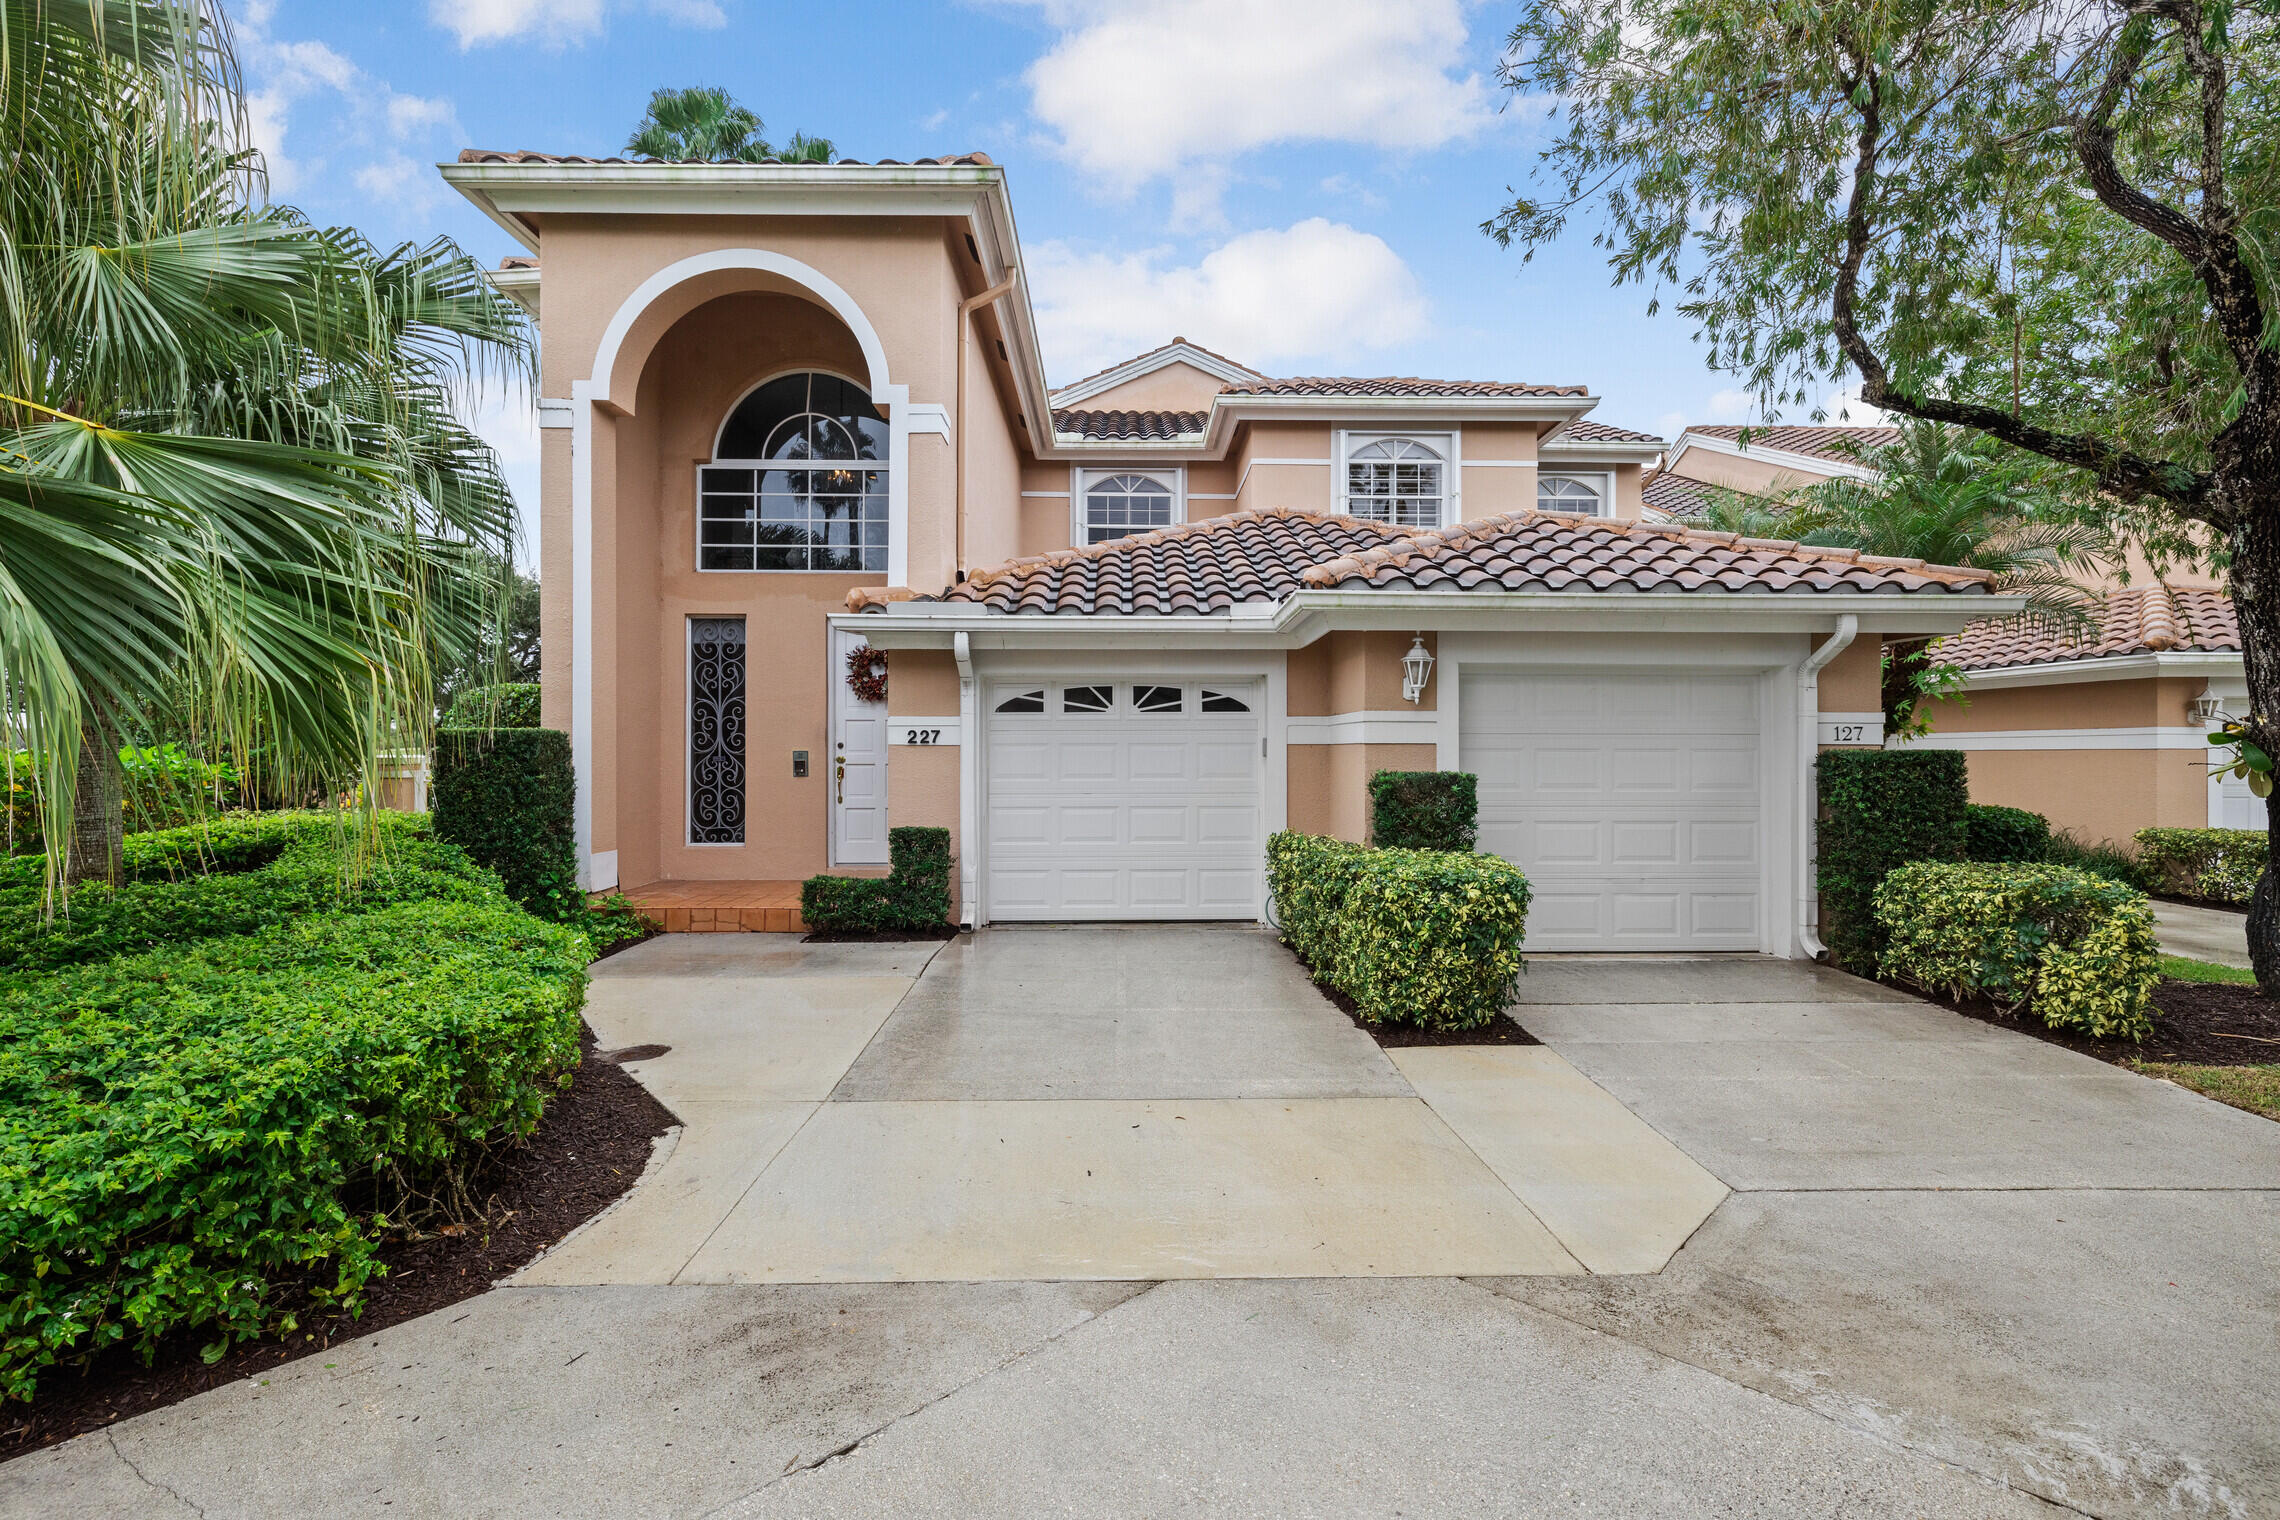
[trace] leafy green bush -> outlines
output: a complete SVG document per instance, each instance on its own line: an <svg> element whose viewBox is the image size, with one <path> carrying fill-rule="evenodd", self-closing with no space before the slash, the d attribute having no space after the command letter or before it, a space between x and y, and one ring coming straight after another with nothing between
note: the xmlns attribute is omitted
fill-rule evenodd
<svg viewBox="0 0 2280 1520"><path fill-rule="evenodd" d="M1880 968L1890 977L1958 997L1985 996L2006 1012L2030 1010L2049 1025L2099 1037L2140 1040L2151 1031L2150 996L2160 977L2159 952L2150 905L2143 893L2108 879L2053 865L1917 863L1893 870L1875 894L1875 912L1886 937Z"/></svg>
<svg viewBox="0 0 2280 1520"><path fill-rule="evenodd" d="M1477 837L1477 779L1472 773L1378 771L1368 781L1372 810L1371 841L1380 847L1464 852L1473 850Z"/></svg>
<svg viewBox="0 0 2280 1520"><path fill-rule="evenodd" d="M541 686L537 683L505 683L468 688L453 695L440 723L439 728L471 730L508 729L532 729L541 727Z"/></svg>
<svg viewBox="0 0 2280 1520"><path fill-rule="evenodd" d="M1966 858L1980 862L2038 862L2045 858L2052 835L2047 817L2030 811L2005 806L1969 804L1966 809L1967 835Z"/></svg>
<svg viewBox="0 0 2280 1520"><path fill-rule="evenodd" d="M2268 859L2268 834L2261 830L2147 828L2134 835L2138 862L2148 875L2147 885L2180 896L2196 896L2222 902L2247 903Z"/></svg>
<svg viewBox="0 0 2280 1520"><path fill-rule="evenodd" d="M509 895L541 917L574 923L585 917L585 899L577 884L574 805L576 787L568 736L555 729L503 728L492 731L445 729L437 731L431 801L436 837L463 848L477 863L497 872Z"/></svg>
<svg viewBox="0 0 2280 1520"><path fill-rule="evenodd" d="M1817 878L1822 911L1822 935L1838 963L1867 972L1876 966L1881 936L1872 904L1879 883L1897 866L1919 860L1947 861L1964 859L1968 838L1965 756L1958 751L1898 750L1830 750L1818 756L1819 798L1824 814L1820 828Z"/></svg>
<svg viewBox="0 0 2280 1520"><path fill-rule="evenodd" d="M292 1304L281 1284L307 1282L315 1302L353 1305L375 1267L374 1243L383 1221L343 1201L369 1192L382 1199L427 1189L485 1144L526 1136L576 1063L587 945L575 933L537 921L493 894L485 900L407 903L364 915L330 915L53 973L0 977L0 1392L29 1398L42 1368L125 1340L147 1353L169 1331L210 1329L215 1356L232 1341L291 1326Z"/></svg>
<svg viewBox="0 0 2280 1520"><path fill-rule="evenodd" d="M2085 842L2071 830L2060 830L2053 833L2043 859L2047 863L2082 871L2140 890L2149 890L2157 884L2156 879L2129 850L2108 840L2093 844Z"/></svg>
<svg viewBox="0 0 2280 1520"><path fill-rule="evenodd" d="M278 859L290 847L337 852L361 848L364 859L380 860L400 845L430 837L431 823L427 816L389 812L361 813L312 810L222 814L176 828L126 834L121 865L126 884L180 881L197 875L255 870ZM0 905L38 900L44 884L44 861L36 857L0 860Z"/></svg>
<svg viewBox="0 0 2280 1520"><path fill-rule="evenodd" d="M343 860L339 835L329 828L304 830L275 860L254 870L136 881L117 889L90 884L73 893L66 912L50 917L37 897L0 904L0 971L49 969L145 951L165 944L255 932L313 914L370 911L404 902L434 900L490 901L499 893L496 878L474 866L457 847L415 837L397 841L355 869Z"/></svg>
<svg viewBox="0 0 2280 1520"><path fill-rule="evenodd" d="M1522 960L1520 949L1531 892L1524 874L1500 857L1462 852L1365 848L1334 840L1283 832L1268 841L1269 877L1285 936L1319 979L1352 998L1363 1019L1441 1029L1475 1028L1487 1024L1510 1002Z"/></svg>
<svg viewBox="0 0 2280 1520"><path fill-rule="evenodd" d="M122 804L126 827L131 831L150 831L180 826L220 814L240 805L242 788L238 771L228 763L203 760L175 742L159 745L121 748ZM0 820L0 851L15 853L40 850L43 835L32 778L32 757L28 751L17 750L0 769L0 787L5 787L6 818Z"/></svg>
<svg viewBox="0 0 2280 1520"><path fill-rule="evenodd" d="M819 875L802 882L801 916L812 930L827 932L917 932L938 928L949 919L951 852L947 828L908 826L889 830L890 876L883 878L856 878Z"/></svg>

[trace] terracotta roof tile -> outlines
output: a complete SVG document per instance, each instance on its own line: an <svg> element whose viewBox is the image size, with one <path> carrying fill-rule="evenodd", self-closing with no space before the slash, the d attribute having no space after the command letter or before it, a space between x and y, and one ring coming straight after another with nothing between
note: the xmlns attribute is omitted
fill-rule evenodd
<svg viewBox="0 0 2280 1520"><path fill-rule="evenodd" d="M1879 592L1985 593L1987 573L1675 527L1537 512L1518 512L1434 532L1399 529L1363 519L1282 508L1210 518L1100 545L1064 550L976 572L941 600L977 604L1002 613L1154 614L1221 612L1245 602L1274 601L1304 589L1370 587L1427 590L1653 593L1716 590L1756 593Z"/></svg>
<svg viewBox="0 0 2280 1520"><path fill-rule="evenodd" d="M1062 409L1053 411L1054 432L1058 436L1072 436L1092 440L1128 440L1163 441L1200 436L1208 424L1209 413L1200 411L1153 411Z"/></svg>
<svg viewBox="0 0 2280 1520"><path fill-rule="evenodd" d="M468 164L604 165L673 163L682 164L705 164L718 162L710 160L660 160L648 158L602 157L551 154L524 150L492 150L469 148L458 153L458 162ZM903 161L893 160L865 161L853 159L834 160L829 166L894 167L967 165L972 166L995 166L985 153L975 153ZM721 167L753 167L753 162L737 161ZM785 160L770 158L757 163L783 165Z"/></svg>
<svg viewBox="0 0 2280 1520"><path fill-rule="evenodd" d="M1566 441L1589 442L1628 442L1660 444L1665 441L1657 435L1583 419L1575 419L1561 425L1543 440L1547 445Z"/></svg>
<svg viewBox="0 0 2280 1520"><path fill-rule="evenodd" d="M2159 582L2120 590L2107 594L2095 633L2070 638L2045 624L2018 618L1992 619L1974 623L1934 646L1940 658L1968 671L2010 668L2155 652L2234 652L2242 648L2237 615L2228 592L2220 589L2177 587Z"/></svg>
<svg viewBox="0 0 2280 1520"><path fill-rule="evenodd" d="M1675 518L1691 518L1708 509L1715 486L1663 469L1648 477L1642 484L1642 497L1646 506Z"/></svg>
<svg viewBox="0 0 2280 1520"><path fill-rule="evenodd" d="M1544 385L1531 383L1426 379L1414 377L1293 377L1266 380L1254 385L1228 386L1223 394L1267 396L1438 397L1491 397L1508 396L1579 397L1589 395L1588 387Z"/></svg>
<svg viewBox="0 0 2280 1520"><path fill-rule="evenodd" d="M1859 463L1861 454L1899 442L1901 431L1896 427L1858 426L1726 425L1689 426L1685 432L1739 443L1746 432L1749 446L1798 454L1844 463Z"/></svg>

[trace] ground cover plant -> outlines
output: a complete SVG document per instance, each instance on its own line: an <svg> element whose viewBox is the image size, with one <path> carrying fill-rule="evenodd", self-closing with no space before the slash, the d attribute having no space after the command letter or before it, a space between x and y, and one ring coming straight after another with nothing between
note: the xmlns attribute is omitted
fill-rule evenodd
<svg viewBox="0 0 2280 1520"><path fill-rule="evenodd" d="M1511 1000L1522 962L1520 947L1532 889L1520 869L1497 856L1459 852L1376 848L1286 831L1272 836L1268 848L1269 879L1283 936L1318 980L1351 999L1361 1020L1444 1030L1478 1029L1490 1024Z"/></svg>

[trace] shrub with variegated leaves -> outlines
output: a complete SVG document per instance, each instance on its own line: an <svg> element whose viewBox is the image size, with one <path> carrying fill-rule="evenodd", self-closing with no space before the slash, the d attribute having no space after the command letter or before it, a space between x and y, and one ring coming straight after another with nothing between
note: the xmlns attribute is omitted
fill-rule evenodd
<svg viewBox="0 0 2280 1520"><path fill-rule="evenodd" d="M1984 996L2006 1012L2030 1013L2051 1027L2075 1030L2095 1037L2140 1040L2152 1029L2151 994L2160 977L2159 952L2150 905L2144 894L2114 881L2056 865L1956 864L1924 862L1900 867L1887 875L1875 894L1875 916L1885 943L1878 970L1887 977L1956 997Z"/></svg>

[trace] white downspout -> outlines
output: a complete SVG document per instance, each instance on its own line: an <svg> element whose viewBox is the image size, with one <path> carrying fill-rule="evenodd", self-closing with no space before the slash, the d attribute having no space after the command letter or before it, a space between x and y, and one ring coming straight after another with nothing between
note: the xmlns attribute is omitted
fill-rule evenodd
<svg viewBox="0 0 2280 1520"><path fill-rule="evenodd" d="M954 633L954 656L959 678L960 757L959 762L959 859L961 922L968 928L979 927L976 854L978 843L980 737L978 721L978 692L972 667L970 637L966 630Z"/></svg>
<svg viewBox="0 0 2280 1520"><path fill-rule="evenodd" d="M1816 923L1817 889L1814 883L1814 835L1818 809L1815 772L1817 764L1819 715L1817 680L1820 671L1852 644L1858 632L1857 614L1841 614L1833 633L1800 664L1798 675L1798 803L1796 860L1796 888L1798 944L1808 958L1817 961L1826 956L1828 950L1818 936Z"/></svg>

